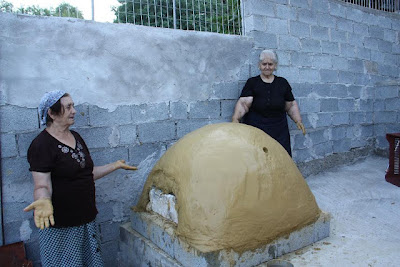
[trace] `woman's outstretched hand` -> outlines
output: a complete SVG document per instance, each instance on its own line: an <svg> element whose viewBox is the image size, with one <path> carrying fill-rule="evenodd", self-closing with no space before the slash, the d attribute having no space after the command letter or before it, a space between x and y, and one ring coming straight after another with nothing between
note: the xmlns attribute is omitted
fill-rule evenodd
<svg viewBox="0 0 400 267"><path fill-rule="evenodd" d="M51 200L48 198L42 198L35 201L25 208L24 211L26 212L31 210L34 209L34 219L36 227L37 227L43 230L45 226L47 229L50 225L51 223L52 227L55 223L53 213L53 206Z"/></svg>
<svg viewBox="0 0 400 267"><path fill-rule="evenodd" d="M125 160L119 160L115 162L115 168L118 169L123 168L121 169L130 170L137 170L138 168L134 166L127 165L125 162Z"/></svg>
<svg viewBox="0 0 400 267"><path fill-rule="evenodd" d="M303 135L307 134L306 133L305 127L304 126L302 122L297 122L296 124L298 129L302 131Z"/></svg>

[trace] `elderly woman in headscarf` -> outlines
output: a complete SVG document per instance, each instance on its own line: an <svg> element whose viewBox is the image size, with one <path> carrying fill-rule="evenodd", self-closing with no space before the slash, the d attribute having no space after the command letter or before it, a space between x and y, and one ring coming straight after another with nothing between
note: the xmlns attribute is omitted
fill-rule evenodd
<svg viewBox="0 0 400 267"><path fill-rule="evenodd" d="M95 203L95 185L94 181L118 169L136 170L136 167L127 165L123 159L103 166L94 166L88 149L83 139L77 132L70 130L70 126L74 124L74 119L76 112L73 101L70 95L62 91L52 91L45 94L41 100L39 107L40 123L47 126L32 142L29 148L27 157L34 182L34 202L25 208L24 211L34 210L34 222L39 229L39 243L42 266L103 266L100 250L100 239L95 219L98 212Z"/></svg>
<svg viewBox="0 0 400 267"><path fill-rule="evenodd" d="M262 130L280 143L286 150L291 157L291 152L290 137L286 114L296 123L298 128L304 135L306 132L303 124L298 105L292 93L292 88L285 78L274 75L274 71L278 68L278 58L275 52L271 50L263 50L260 55L258 64L261 74L257 76L248 79L243 89L240 97L235 107L234 113L232 117L232 122L240 122L242 118L244 123L258 128Z"/></svg>

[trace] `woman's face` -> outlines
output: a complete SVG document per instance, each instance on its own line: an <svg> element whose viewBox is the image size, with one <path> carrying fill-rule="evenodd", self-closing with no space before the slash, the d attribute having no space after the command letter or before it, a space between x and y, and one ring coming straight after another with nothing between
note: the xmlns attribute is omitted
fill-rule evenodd
<svg viewBox="0 0 400 267"><path fill-rule="evenodd" d="M270 76L275 71L276 67L276 65L273 59L269 57L265 57L259 64L260 72L261 70L262 75L266 76Z"/></svg>
<svg viewBox="0 0 400 267"><path fill-rule="evenodd" d="M53 121L53 123L57 123L57 124L69 126L74 124L74 117L76 113L76 111L74 107L74 103L71 97L70 96L66 96L61 98L60 102L62 106L62 110L61 114L57 115L52 115Z"/></svg>

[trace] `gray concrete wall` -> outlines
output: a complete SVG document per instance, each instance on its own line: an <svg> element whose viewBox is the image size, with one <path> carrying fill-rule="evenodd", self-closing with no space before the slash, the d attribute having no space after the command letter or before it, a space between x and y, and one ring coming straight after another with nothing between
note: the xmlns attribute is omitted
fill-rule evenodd
<svg viewBox="0 0 400 267"><path fill-rule="evenodd" d="M148 173L167 148L187 133L209 123L229 121L238 95L247 78L259 73L256 65L259 52L266 47L276 49L280 60L278 75L288 78L299 104L308 133L305 137L290 123L294 159L305 176L335 165L351 161L376 150L387 150L386 132L400 132L399 114L400 16L357 7L336 1L245 0L244 5L245 36L232 36L209 33L162 29L122 24L118 25L63 18L41 18L0 13L0 76L1 153L3 201L2 205L4 244L25 241L29 259L39 262L37 233L30 215L21 210L32 201L32 182L25 153L33 138L41 131L36 108L43 93L55 89L64 89L72 95L78 110L75 127L89 145L94 162L98 165L122 158L140 167L137 172L118 171L96 182L97 189L98 221L102 235L104 257L108 266L116 266L120 224L128 219L129 208L136 203Z"/></svg>

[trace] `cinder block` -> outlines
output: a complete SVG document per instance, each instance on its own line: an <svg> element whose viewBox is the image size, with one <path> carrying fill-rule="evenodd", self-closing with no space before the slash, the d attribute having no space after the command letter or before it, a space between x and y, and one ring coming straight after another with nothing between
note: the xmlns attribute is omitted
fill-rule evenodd
<svg viewBox="0 0 400 267"><path fill-rule="evenodd" d="M330 9L330 14L334 16L341 17L346 17L347 11L348 9L344 6L341 4L336 3L332 2L329 3Z"/></svg>
<svg viewBox="0 0 400 267"><path fill-rule="evenodd" d="M138 137L139 141L143 143L160 142L165 141L172 140L176 138L175 129L175 122L171 121L163 121L159 122L147 123L138 125Z"/></svg>
<svg viewBox="0 0 400 267"><path fill-rule="evenodd" d="M375 112L375 118L374 123L396 123L397 121L397 112L395 111L377 111L379 112Z"/></svg>
<svg viewBox="0 0 400 267"><path fill-rule="evenodd" d="M109 140L109 138L112 134L112 128L108 127L94 127L90 128L77 128L76 130L81 136L85 142L89 149L98 148L103 148L110 147Z"/></svg>
<svg viewBox="0 0 400 267"><path fill-rule="evenodd" d="M330 42L338 43L342 43L346 42L347 38L347 33L345 31L334 29L330 29Z"/></svg>
<svg viewBox="0 0 400 267"><path fill-rule="evenodd" d="M265 20L265 16L259 15L252 15L244 17L244 24L246 27L246 31L256 31L265 32L266 30Z"/></svg>
<svg viewBox="0 0 400 267"><path fill-rule="evenodd" d="M298 150L293 150L292 152L294 161L297 162L306 162L311 160L314 159L314 156L311 154L310 149L300 149Z"/></svg>
<svg viewBox="0 0 400 267"><path fill-rule="evenodd" d="M101 241L104 245L104 243L117 240L119 236L119 231L120 223L115 222L111 221L107 221L99 224L99 229L101 236ZM115 243L117 242L113 242L111 243Z"/></svg>
<svg viewBox="0 0 400 267"><path fill-rule="evenodd" d="M338 106L339 110L343 112L345 111L349 112L351 111L355 111L355 101L354 99L346 98L344 99L338 99Z"/></svg>
<svg viewBox="0 0 400 267"><path fill-rule="evenodd" d="M259 31L253 31L248 33L248 36L253 38L254 39L255 47L264 48L268 47L271 49L276 49L277 47L277 37L275 34L267 33Z"/></svg>
<svg viewBox="0 0 400 267"><path fill-rule="evenodd" d="M27 156L27 152L30 145L33 140L41 131L37 130L37 131L26 133L22 133L17 135L18 141L18 151L20 156L25 157Z"/></svg>
<svg viewBox="0 0 400 267"><path fill-rule="evenodd" d="M341 56L342 56L350 58L355 58L356 54L356 47L354 45L342 43L340 45L340 52Z"/></svg>
<svg viewBox="0 0 400 267"><path fill-rule="evenodd" d="M327 1L313 1L311 5L311 9L319 12L314 12L317 13L328 13L329 11L329 2ZM331 16L326 15L328 14L324 14L325 17L333 17Z"/></svg>
<svg viewBox="0 0 400 267"><path fill-rule="evenodd" d="M400 98L391 98L384 100L385 106L385 110L388 111L399 111L400 107ZM372 100L369 101L372 102Z"/></svg>
<svg viewBox="0 0 400 267"><path fill-rule="evenodd" d="M221 103L221 118L226 118L231 119L232 116L234 112L234 110L237 100L222 100Z"/></svg>
<svg viewBox="0 0 400 267"><path fill-rule="evenodd" d="M319 40L323 40L328 41L329 39L329 31L327 27L317 26L311 26L311 38L314 39Z"/></svg>
<svg viewBox="0 0 400 267"><path fill-rule="evenodd" d="M335 86L333 85L324 83L322 84L316 83L318 84L313 84L313 92L317 94L320 97L330 97L331 95L332 90L332 86Z"/></svg>
<svg viewBox="0 0 400 267"><path fill-rule="evenodd" d="M325 41L321 41L320 44L321 49L322 53L327 54L339 55L339 43L337 42ZM333 64L335 67L334 61Z"/></svg>
<svg viewBox="0 0 400 267"><path fill-rule="evenodd" d="M195 102L190 104L189 118L200 119L204 119L219 118L220 116L220 101L218 100L211 100L209 101L203 101Z"/></svg>
<svg viewBox="0 0 400 267"><path fill-rule="evenodd" d="M113 219L113 207L115 204L115 202L110 202L112 201L106 202L97 201L96 206L98 210L99 213L97 214L96 221L97 224L101 224L101 223L109 221L112 219Z"/></svg>
<svg viewBox="0 0 400 267"><path fill-rule="evenodd" d="M373 103L373 110L376 111L386 111L385 100L383 99L375 99Z"/></svg>
<svg viewBox="0 0 400 267"><path fill-rule="evenodd" d="M88 126L89 124L89 105L85 104L83 104L75 106L76 111L74 127L81 127ZM95 116L96 116L96 114L92 114Z"/></svg>
<svg viewBox="0 0 400 267"><path fill-rule="evenodd" d="M238 94L238 83L236 82L226 82L222 83L217 83L213 84L212 88L213 92L213 98L220 99L238 99L239 95Z"/></svg>
<svg viewBox="0 0 400 267"><path fill-rule="evenodd" d="M124 147L118 147L116 148L107 148L99 150L95 150L91 152L91 156L95 166L99 166L104 165L121 159L126 160L128 164L128 158L128 149Z"/></svg>
<svg viewBox="0 0 400 267"><path fill-rule="evenodd" d="M300 79L299 74L299 69L296 67L290 67L282 66L278 68L277 75L280 76L284 77L289 81L294 80L298 80Z"/></svg>
<svg viewBox="0 0 400 267"><path fill-rule="evenodd" d="M339 70L345 71L349 71L348 62L347 58L339 57L334 56L333 58L332 56L332 63L333 69L337 70L341 71Z"/></svg>
<svg viewBox="0 0 400 267"><path fill-rule="evenodd" d="M193 131L204 126L208 124L210 124L209 120L202 119L200 120L186 120L178 121L177 126L177 137L178 139L182 137L188 133Z"/></svg>
<svg viewBox="0 0 400 267"><path fill-rule="evenodd" d="M101 249L102 257L104 261L104 265L105 267L109 267L118 266L118 259L116 256L118 253L119 248L118 245L118 239L112 241L104 243L101 244ZM119 229L117 227L118 231L119 233Z"/></svg>
<svg viewBox="0 0 400 267"><path fill-rule="evenodd" d="M129 158L132 164L136 166L140 165L142 161L146 159L149 156L153 154L159 154L166 150L165 145L161 143L147 143L143 144L139 144L132 147L129 147Z"/></svg>
<svg viewBox="0 0 400 267"><path fill-rule="evenodd" d="M358 112L350 112L350 124L361 124L365 122L365 112L359 111L361 112L356 111Z"/></svg>
<svg viewBox="0 0 400 267"><path fill-rule="evenodd" d="M153 104L147 104L137 105L131 106L132 117L132 121L137 124L140 123L149 122L160 121L165 120L169 118L169 105L166 103L157 103Z"/></svg>
<svg viewBox="0 0 400 267"><path fill-rule="evenodd" d="M332 141L327 141L329 142L326 142L314 145L313 148L315 154L320 158L324 157L333 153L333 148Z"/></svg>
<svg viewBox="0 0 400 267"><path fill-rule="evenodd" d="M382 52L392 53L390 52L392 52L392 48L393 44L391 42L382 40L378 40L377 43L378 41L378 50Z"/></svg>
<svg viewBox="0 0 400 267"><path fill-rule="evenodd" d="M336 98L328 98L326 99L321 99L321 112L333 112L338 111L338 99Z"/></svg>
<svg viewBox="0 0 400 267"><path fill-rule="evenodd" d="M338 18L337 21L337 29L340 30L351 33L353 32L353 28L354 22L350 20L343 18Z"/></svg>
<svg viewBox="0 0 400 267"><path fill-rule="evenodd" d="M389 29L384 29L383 31L384 35L383 39L386 41L393 42L391 43L396 43L397 37L397 32L395 30Z"/></svg>
<svg viewBox="0 0 400 267"><path fill-rule="evenodd" d="M304 8L307 9L309 8L309 4L307 0L299 0L297 1L291 1L291 5L294 7Z"/></svg>
<svg viewBox="0 0 400 267"><path fill-rule="evenodd" d="M108 126L128 124L132 122L130 107L128 106L121 106L117 107L114 111L110 112L109 110L105 109L95 106L91 105L89 108L89 119L90 125L95 127L104 126Z"/></svg>
<svg viewBox="0 0 400 267"><path fill-rule="evenodd" d="M355 8L351 10L353 11L347 13L347 18L356 22L363 23L361 22L365 22L366 19L368 19L365 12Z"/></svg>
<svg viewBox="0 0 400 267"><path fill-rule="evenodd" d="M31 175L29 172L29 165L27 159L24 157L17 157L15 158L2 158L2 162L1 166L2 176L3 190L5 190L5 186L13 183L17 184L23 183L31 180ZM5 191L3 191L3 196L5 193Z"/></svg>
<svg viewBox="0 0 400 267"><path fill-rule="evenodd" d="M333 143L333 153L342 153L350 151L351 147L351 140L349 139L342 139L340 140L334 140Z"/></svg>
<svg viewBox="0 0 400 267"><path fill-rule="evenodd" d="M332 63L331 56L325 55L314 55L312 58L312 67L316 68L317 69L331 69L332 67Z"/></svg>
<svg viewBox="0 0 400 267"><path fill-rule="evenodd" d="M299 81L302 82L307 82L312 81L319 82L320 80L320 78L319 71L315 69L311 68L299 68Z"/></svg>
<svg viewBox="0 0 400 267"><path fill-rule="evenodd" d="M187 119L188 117L188 105L187 103L182 101L177 101L179 102L170 102L170 115L171 119Z"/></svg>
<svg viewBox="0 0 400 267"><path fill-rule="evenodd" d="M298 98L298 102L302 112L309 113L316 112L320 112L320 102L318 99L304 98Z"/></svg>
<svg viewBox="0 0 400 267"><path fill-rule="evenodd" d="M2 133L5 133L13 131L15 132L20 131L26 131L35 130L39 128L39 120L38 113L37 109L31 108L26 108L15 106L8 105L4 106L0 106L0 112L1 116L0 125L0 129Z"/></svg>
<svg viewBox="0 0 400 267"><path fill-rule="evenodd" d="M338 71L336 70L322 69L318 72L320 72L320 77L321 82L332 83L337 83L338 81Z"/></svg>
<svg viewBox="0 0 400 267"><path fill-rule="evenodd" d="M245 14L243 15L260 15L273 17L274 15L274 4L260 0L253 0L255 1L250 1L246 3L246 9L244 10Z"/></svg>
<svg viewBox="0 0 400 267"><path fill-rule="evenodd" d="M331 96L339 98L344 98L348 97L348 89L346 85L340 84L335 84L331 87L332 89Z"/></svg>
<svg viewBox="0 0 400 267"><path fill-rule="evenodd" d="M376 87L375 88L375 99L380 99L395 98L399 97L399 86L378 86Z"/></svg>
<svg viewBox="0 0 400 267"><path fill-rule="evenodd" d="M291 63L296 66L309 67L313 66L312 65L312 57L308 54L296 52L292 52L294 53L291 53Z"/></svg>
<svg viewBox="0 0 400 267"><path fill-rule="evenodd" d="M365 99L360 99L359 103L360 109L360 111L371 112L373 111L373 108L374 100L369 99L363 100Z"/></svg>
<svg viewBox="0 0 400 267"><path fill-rule="evenodd" d="M287 19L271 18L267 18L266 21L266 30L268 33L281 34L288 34L289 32L289 28L288 21Z"/></svg>
<svg viewBox="0 0 400 267"><path fill-rule="evenodd" d="M331 128L331 140L337 141L338 140L342 140L346 138L347 134L347 127L342 126L340 127L335 127Z"/></svg>
<svg viewBox="0 0 400 267"><path fill-rule="evenodd" d="M382 65L378 65L379 73L384 73L394 78L397 78L399 74L399 70L398 66Z"/></svg>
<svg viewBox="0 0 400 267"><path fill-rule="evenodd" d="M13 157L17 156L18 154L16 139L16 135L13 133L2 133L1 136L1 156L2 158Z"/></svg>
<svg viewBox="0 0 400 267"><path fill-rule="evenodd" d="M277 4L276 7L276 17L279 18L284 19L288 19L291 21L293 21L297 19L297 15L296 10L285 4L283 5Z"/></svg>
<svg viewBox="0 0 400 267"><path fill-rule="evenodd" d="M301 50L305 52L316 53L321 53L321 42L318 40L316 40L308 38L301 38L300 41L301 46Z"/></svg>
<svg viewBox="0 0 400 267"><path fill-rule="evenodd" d="M286 50L298 51L301 50L300 42L299 38L293 36L283 35L279 35L278 37L279 49Z"/></svg>
<svg viewBox="0 0 400 267"><path fill-rule="evenodd" d="M30 220L32 224L32 228L33 227L35 226L33 220L33 212L24 212L23 209L30 204L33 200L33 192L34 188L32 182L30 189L29 196L26 196L27 200L23 202L3 202L3 216L4 214L3 221L5 223L16 223L20 224L24 221ZM8 192L4 192L2 193L6 193Z"/></svg>
<svg viewBox="0 0 400 267"><path fill-rule="evenodd" d="M118 128L120 135L119 143L122 145L134 145L137 141L137 129L136 131L137 125L131 124L129 125L122 125L118 126Z"/></svg>
<svg viewBox="0 0 400 267"><path fill-rule="evenodd" d="M363 33L360 33L356 32L358 33L347 34L347 44L354 46L356 49L363 48L364 48L364 46L362 42L359 41L362 40L366 37L365 35L367 34ZM369 49L368 50L369 52Z"/></svg>
<svg viewBox="0 0 400 267"><path fill-rule="evenodd" d="M355 74L351 72L345 71L340 71L338 72L339 78L340 83L347 84L355 84Z"/></svg>
<svg viewBox="0 0 400 267"><path fill-rule="evenodd" d="M27 259L33 261L34 266L41 266L40 262L40 257L39 242L37 236L36 238L32 238L29 240L24 242L25 247L26 257ZM33 232L37 232L36 230Z"/></svg>
<svg viewBox="0 0 400 267"><path fill-rule="evenodd" d="M324 143L328 140L327 139L325 136L325 131L323 130L317 130L310 132L308 134L309 137L312 141L312 143L314 146L318 144Z"/></svg>
<svg viewBox="0 0 400 267"><path fill-rule="evenodd" d="M295 99L297 97L308 97L308 95L312 93L314 84L306 83L292 83L291 85L293 94L294 94Z"/></svg>
<svg viewBox="0 0 400 267"><path fill-rule="evenodd" d="M378 39L377 39L374 37L367 37L365 38L364 39L364 47L372 50L379 50L378 43Z"/></svg>
<svg viewBox="0 0 400 267"><path fill-rule="evenodd" d="M298 12L298 21L308 23L306 24L313 25L317 25L318 21L317 20L316 13L307 8L308 9L299 9ZM300 2L298 1L291 1L292 6L295 2Z"/></svg>
<svg viewBox="0 0 400 267"><path fill-rule="evenodd" d="M316 16L318 21L318 25L330 28L331 30L336 28L336 18L332 16L327 15L325 12L326 12L330 9L328 8L320 12L316 13ZM329 3L325 1L319 1L317 2L313 2L312 7L317 6L320 4L326 5Z"/></svg>

